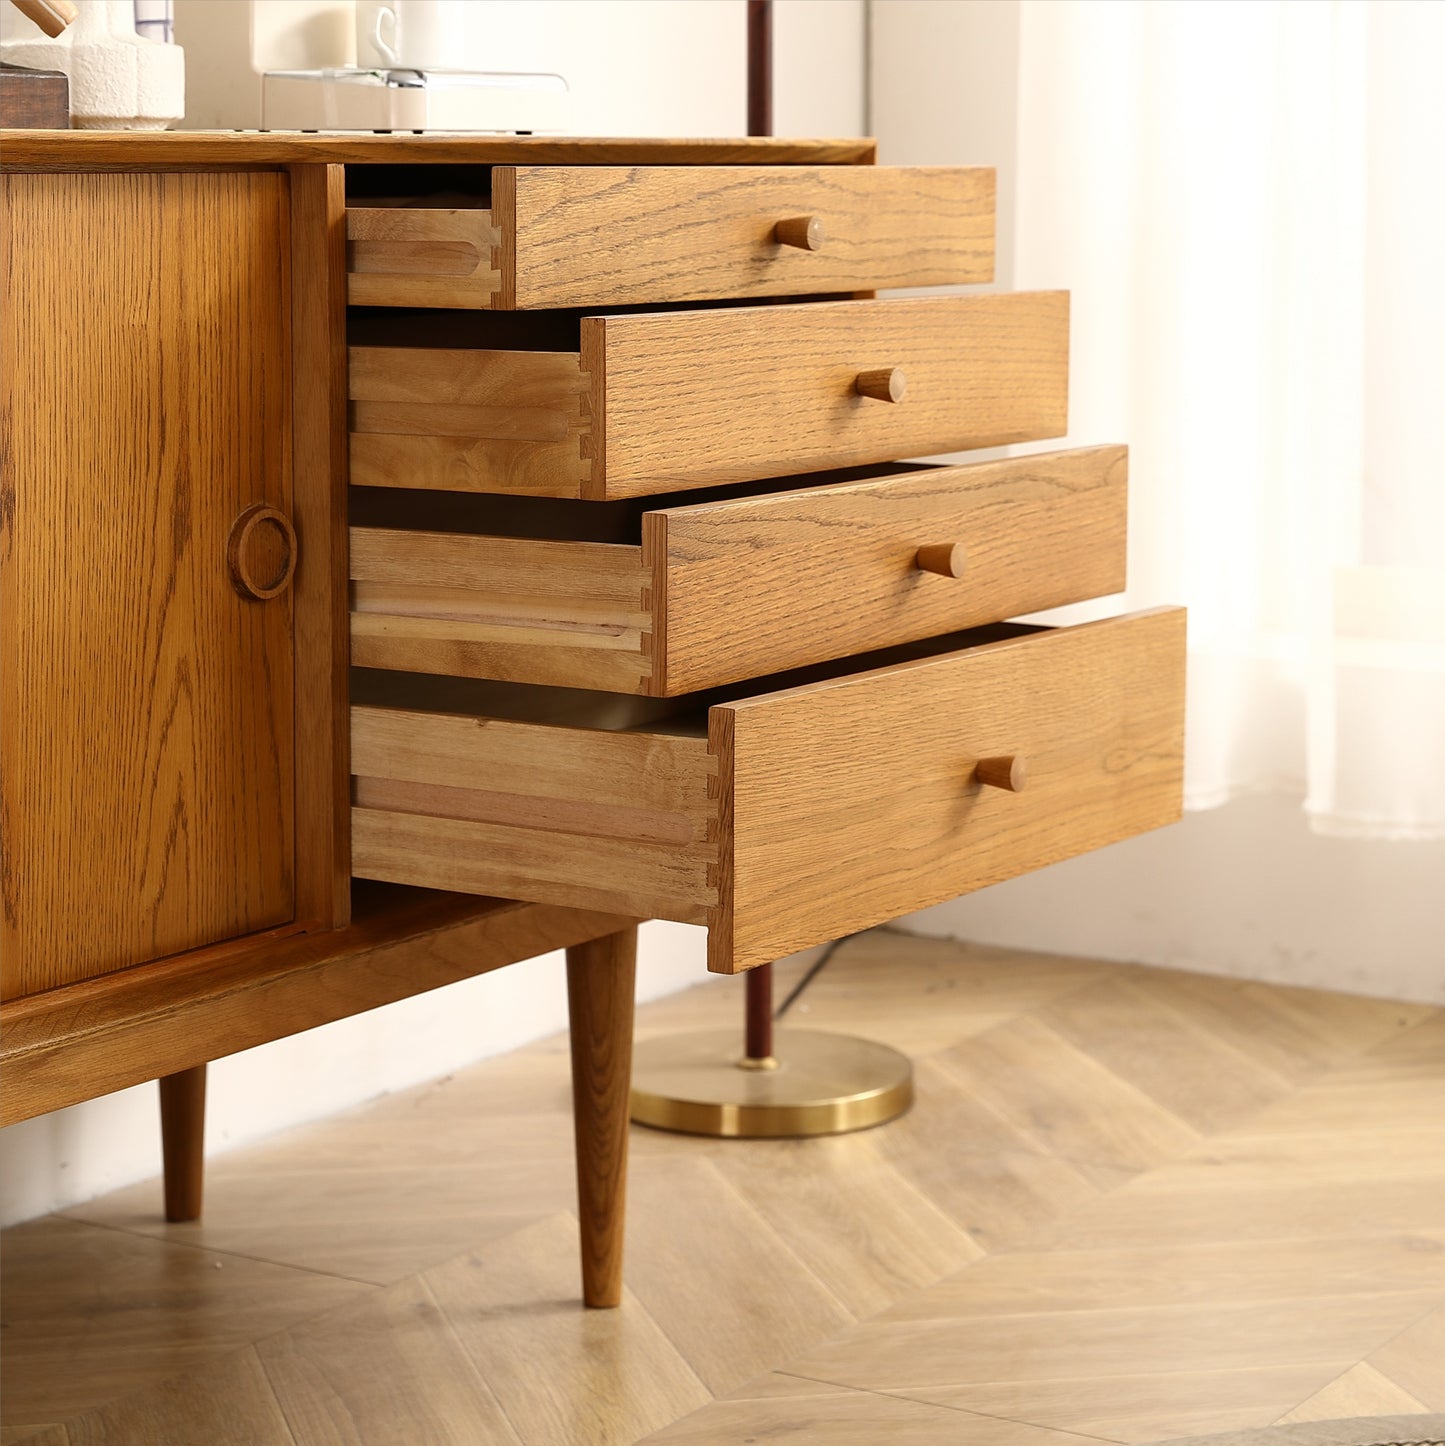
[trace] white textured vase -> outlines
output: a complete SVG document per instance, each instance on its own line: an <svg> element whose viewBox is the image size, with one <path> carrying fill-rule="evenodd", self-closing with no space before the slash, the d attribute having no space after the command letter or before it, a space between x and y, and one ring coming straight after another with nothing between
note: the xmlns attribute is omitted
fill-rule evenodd
<svg viewBox="0 0 1445 1446"><path fill-rule="evenodd" d="M136 33L133 0L76 0L79 16L58 38L50 39L8 6L0 57L10 64L62 71L69 77L71 124L77 128L118 129L165 129L183 117L185 107L184 54L180 47L143 38Z"/></svg>

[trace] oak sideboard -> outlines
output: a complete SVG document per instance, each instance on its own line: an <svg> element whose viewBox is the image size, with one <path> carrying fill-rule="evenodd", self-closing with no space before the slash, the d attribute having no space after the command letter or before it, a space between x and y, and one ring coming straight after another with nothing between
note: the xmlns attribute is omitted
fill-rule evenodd
<svg viewBox="0 0 1445 1446"><path fill-rule="evenodd" d="M879 168L871 141L641 141L259 134L0 134L3 422L0 492L0 1062L5 1123L154 1078L160 1081L168 1215L199 1213L205 1066L211 1059L552 949L567 949L584 1287L590 1305L619 1300L636 921L654 916L707 925L709 968L728 974L1174 820L1181 804L1184 613L1172 608L1054 629L1009 620L1124 587L1127 453L1111 444L941 466L902 460L1060 437L1067 431L1068 294L992 292L995 178L988 168Z"/></svg>

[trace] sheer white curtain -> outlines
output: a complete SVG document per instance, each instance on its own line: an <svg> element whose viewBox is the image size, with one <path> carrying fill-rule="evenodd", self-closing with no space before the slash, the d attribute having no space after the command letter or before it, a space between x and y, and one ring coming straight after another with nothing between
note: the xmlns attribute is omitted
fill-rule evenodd
<svg viewBox="0 0 1445 1446"><path fill-rule="evenodd" d="M1131 442L1130 595L1137 602L1184 601L1192 609L1187 796L1199 808L1257 789L1296 790L1317 830L1401 839L1445 837L1445 83L1445 4L1365 0L1025 0L1021 14L1016 284L1073 290L1072 437Z"/></svg>

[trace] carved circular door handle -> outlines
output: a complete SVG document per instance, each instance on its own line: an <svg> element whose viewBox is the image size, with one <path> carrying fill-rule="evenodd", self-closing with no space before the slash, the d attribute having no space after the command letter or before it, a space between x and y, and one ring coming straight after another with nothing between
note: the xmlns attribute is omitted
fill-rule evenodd
<svg viewBox="0 0 1445 1446"><path fill-rule="evenodd" d="M296 565L297 543L294 529L288 517L277 509L258 503L243 510L233 524L227 544L227 561L233 585L242 596L256 600L264 600L277 596L290 585Z"/></svg>

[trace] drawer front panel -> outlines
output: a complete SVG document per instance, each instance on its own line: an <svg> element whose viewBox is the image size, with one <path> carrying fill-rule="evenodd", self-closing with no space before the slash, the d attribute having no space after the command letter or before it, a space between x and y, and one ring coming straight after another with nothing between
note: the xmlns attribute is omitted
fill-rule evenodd
<svg viewBox="0 0 1445 1446"><path fill-rule="evenodd" d="M994 172L989 168L769 167L643 167L635 168L498 168L493 175L494 215L516 238L503 263L503 305L534 308L793 295L992 281L994 253Z"/></svg>
<svg viewBox="0 0 1445 1446"><path fill-rule="evenodd" d="M480 309L555 308L846 292L892 287L980 283L993 279L995 176L989 168L741 167L497 167L492 172L491 207L357 205L348 211L349 298L352 304Z"/></svg>
<svg viewBox="0 0 1445 1446"><path fill-rule="evenodd" d="M356 346L351 352L353 483L608 500L1060 436L1067 427L1068 294L1017 293L650 313L582 319L580 359L569 353ZM893 381L896 402L859 392L880 381Z"/></svg>
<svg viewBox="0 0 1445 1446"><path fill-rule="evenodd" d="M714 708L709 727L720 770L720 899L711 921L709 967L725 971L746 968L1159 826L1180 816L1182 784L1185 614L1174 608L1037 634L938 658ZM974 770L980 759L1023 758L1028 780L1020 793L981 783Z"/></svg>
<svg viewBox="0 0 1445 1446"><path fill-rule="evenodd" d="M1068 295L1058 292L935 297L599 318L583 322L583 366L601 381L602 407L592 420L590 496L620 497L1061 436L1067 428ZM906 385L897 403L858 394L860 377L900 373Z"/></svg>
<svg viewBox="0 0 1445 1446"><path fill-rule="evenodd" d="M362 877L709 923L709 968L731 973L1167 823L1179 816L1182 784L1184 613L1174 608L1065 629L1024 633L996 642L712 707L706 733L649 725L608 729L375 707L353 707L353 867Z"/></svg>
<svg viewBox="0 0 1445 1446"><path fill-rule="evenodd" d="M1102 447L901 474L876 480L657 511L644 519L643 550L654 578L651 692L673 695L963 629L1122 590L1125 584L1127 453L1123 447ZM920 564L921 549L949 550L950 577Z"/></svg>

